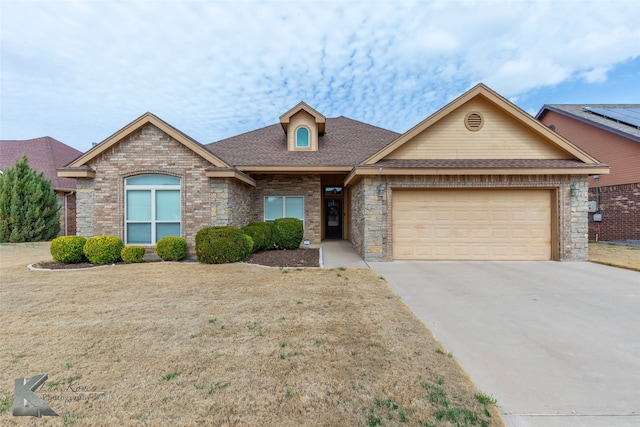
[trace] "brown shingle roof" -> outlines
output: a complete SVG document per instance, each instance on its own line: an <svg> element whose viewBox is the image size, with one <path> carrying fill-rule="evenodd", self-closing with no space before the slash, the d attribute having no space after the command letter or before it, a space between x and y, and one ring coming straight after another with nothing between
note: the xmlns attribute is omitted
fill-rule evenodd
<svg viewBox="0 0 640 427"><path fill-rule="evenodd" d="M326 119L325 135L319 136L319 151L291 152L287 150L286 136L280 124L276 124L240 135L206 145L208 150L229 164L236 166L352 166L357 165L398 137L398 133L344 117Z"/></svg>
<svg viewBox="0 0 640 427"><path fill-rule="evenodd" d="M56 169L64 167L83 153L53 138L47 136L28 140L6 140L0 141L0 169L4 170L11 167L26 154L28 158L28 165L39 173L42 172L45 178L51 181L52 186L54 190L76 190L75 179L65 178L58 178Z"/></svg>

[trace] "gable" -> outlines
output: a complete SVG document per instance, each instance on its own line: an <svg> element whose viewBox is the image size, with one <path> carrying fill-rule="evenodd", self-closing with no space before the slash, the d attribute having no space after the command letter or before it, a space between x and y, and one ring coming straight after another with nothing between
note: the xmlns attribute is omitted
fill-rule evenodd
<svg viewBox="0 0 640 427"><path fill-rule="evenodd" d="M365 164L372 165L381 160L475 159L480 160L495 159L576 160L589 164L598 163L595 159L530 116L505 99L482 84L479 84L408 131L386 147L366 160ZM475 127L464 125L467 113L478 113L476 117L482 119L474 131L469 129Z"/></svg>
<svg viewBox="0 0 640 427"><path fill-rule="evenodd" d="M318 131L315 119L312 115L303 110L302 110L291 116L289 126L289 131L287 135L287 145L289 151L318 151ZM308 130L308 146L304 147L299 147L296 145L297 133L300 128L304 128Z"/></svg>
<svg viewBox="0 0 640 427"><path fill-rule="evenodd" d="M476 97L452 111L436 123L409 139L397 149L388 154L384 159L571 159L571 155L500 109L483 97ZM475 119L479 122L470 124L470 130L465 123L465 119L469 120L469 114L477 114L470 119Z"/></svg>
<svg viewBox="0 0 640 427"><path fill-rule="evenodd" d="M207 150L204 146L150 113L146 113L91 149L68 165L65 176L71 176L69 175L75 169L85 168L90 162L103 153L119 144L129 136L135 132L141 129L148 124L151 124L183 146L190 150L212 165L218 167L230 167L227 164Z"/></svg>

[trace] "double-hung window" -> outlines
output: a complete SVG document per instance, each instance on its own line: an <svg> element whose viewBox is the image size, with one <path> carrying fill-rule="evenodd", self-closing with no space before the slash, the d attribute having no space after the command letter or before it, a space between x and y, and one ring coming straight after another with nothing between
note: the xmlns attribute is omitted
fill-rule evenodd
<svg viewBox="0 0 640 427"><path fill-rule="evenodd" d="M300 196L266 196L264 203L264 220L267 222L271 222L279 218L296 218L304 221L304 197Z"/></svg>
<svg viewBox="0 0 640 427"><path fill-rule="evenodd" d="M126 244L154 244L164 236L181 236L181 210L180 179L172 176L152 174L134 176L125 180L125 238Z"/></svg>

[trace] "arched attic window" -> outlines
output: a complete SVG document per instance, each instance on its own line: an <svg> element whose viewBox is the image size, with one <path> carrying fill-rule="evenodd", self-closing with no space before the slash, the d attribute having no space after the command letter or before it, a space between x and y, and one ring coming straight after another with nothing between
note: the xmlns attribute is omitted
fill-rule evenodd
<svg viewBox="0 0 640 427"><path fill-rule="evenodd" d="M295 145L296 143L296 148L308 148L310 145L310 137L309 139L310 134L309 131L306 127L302 126L296 129L296 138Z"/></svg>

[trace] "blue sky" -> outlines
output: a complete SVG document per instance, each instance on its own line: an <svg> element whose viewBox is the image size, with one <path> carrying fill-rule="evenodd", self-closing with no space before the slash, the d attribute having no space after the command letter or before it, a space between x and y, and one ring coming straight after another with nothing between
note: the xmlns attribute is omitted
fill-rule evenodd
<svg viewBox="0 0 640 427"><path fill-rule="evenodd" d="M406 131L481 81L534 116L545 103L640 103L640 8L634 0L467 1L202 1L108 0L62 1L0 0L0 139L28 139L49 135L84 152L148 110L204 144L279 122L278 117L302 100L328 117L345 116L399 132Z"/></svg>

